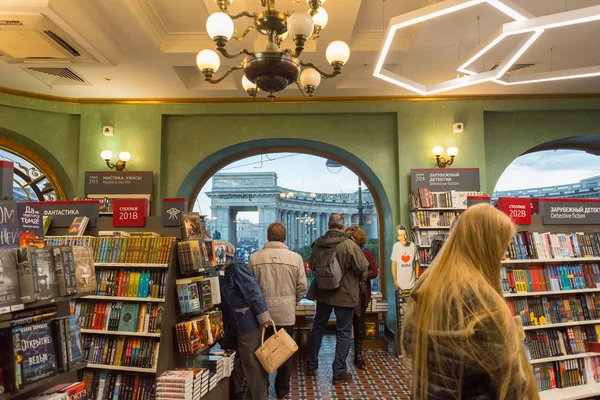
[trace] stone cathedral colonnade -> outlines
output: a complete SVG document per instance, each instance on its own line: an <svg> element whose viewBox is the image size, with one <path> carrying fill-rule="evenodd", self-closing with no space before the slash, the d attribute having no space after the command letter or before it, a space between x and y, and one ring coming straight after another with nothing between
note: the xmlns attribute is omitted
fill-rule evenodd
<svg viewBox="0 0 600 400"><path fill-rule="evenodd" d="M343 215L347 224L358 225L358 192L350 193L311 193L278 186L276 173L272 172L250 173L223 173L215 174L212 179L213 187L207 194L211 201L212 219L210 223L212 234L216 229L221 235L221 239L236 244L236 214L241 211L258 211L258 245L261 249L267 241L266 232L268 225L273 222L280 222L287 228L287 238L286 243L293 251L312 242L327 231L327 221L331 214L338 213ZM363 190L364 218L364 227L369 238L378 238L378 217L372 195L368 190Z"/></svg>

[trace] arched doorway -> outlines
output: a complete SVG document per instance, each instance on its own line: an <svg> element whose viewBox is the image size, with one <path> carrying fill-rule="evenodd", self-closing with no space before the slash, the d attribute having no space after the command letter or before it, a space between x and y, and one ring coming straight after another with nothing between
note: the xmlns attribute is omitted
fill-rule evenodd
<svg viewBox="0 0 600 400"><path fill-rule="evenodd" d="M320 142L301 139L277 138L279 139L265 139L246 142L225 148L207 157L195 166L185 178L177 194L178 197L186 197L191 200L195 198L199 191L214 174L227 165L242 158L268 153L292 152L309 154L336 161L345 166L361 178L371 194L378 212L377 219L377 225L379 230L380 246L380 255L387 255L393 246L393 223L391 206L383 185L371 168L363 161L351 153L336 146ZM379 258L381 271L387 273L387 257L383 256ZM391 285L388 292L393 293ZM194 203L190 202L190 210ZM384 281L391 282L391 278Z"/></svg>

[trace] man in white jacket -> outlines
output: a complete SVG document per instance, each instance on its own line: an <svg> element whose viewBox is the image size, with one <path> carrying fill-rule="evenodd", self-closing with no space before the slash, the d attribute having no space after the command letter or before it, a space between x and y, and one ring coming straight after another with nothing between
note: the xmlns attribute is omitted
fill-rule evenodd
<svg viewBox="0 0 600 400"><path fill-rule="evenodd" d="M286 237L286 228L280 223L274 223L268 226L267 235L268 242L263 249L252 254L249 261L248 265L254 274L263 292L269 312L278 329L283 328L292 336L296 318L296 305L305 294L307 285L306 274L302 257L297 253L291 251L285 243ZM283 399L289 393L292 368L292 359L290 358L278 369L275 381L275 390L278 399ZM274 333L272 326L267 329L266 337L270 337Z"/></svg>

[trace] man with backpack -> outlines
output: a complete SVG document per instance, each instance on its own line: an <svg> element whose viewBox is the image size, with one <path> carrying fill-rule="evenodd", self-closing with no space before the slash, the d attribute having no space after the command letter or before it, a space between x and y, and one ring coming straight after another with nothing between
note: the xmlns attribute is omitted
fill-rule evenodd
<svg viewBox="0 0 600 400"><path fill-rule="evenodd" d="M353 376L346 370L346 362L352 343L352 325L354 312L359 312L359 280L364 278L367 274L369 264L361 249L344 230L344 218L338 214L334 214L329 218L328 229L325 235L316 240L313 245L309 263L314 275L314 279L307 294L308 298L316 301L316 313L308 341L307 376L316 376L318 365L318 358L323 336L327 328L329 318L333 309L336 317L336 343L335 358L333 364L333 383L351 382Z"/></svg>

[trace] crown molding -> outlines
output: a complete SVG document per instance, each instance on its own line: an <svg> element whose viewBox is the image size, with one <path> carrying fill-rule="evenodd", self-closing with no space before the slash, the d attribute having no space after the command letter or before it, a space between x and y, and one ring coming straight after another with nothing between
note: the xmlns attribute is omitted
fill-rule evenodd
<svg viewBox="0 0 600 400"><path fill-rule="evenodd" d="M152 5L148 0L124 0L133 13L143 26L145 30L147 30L155 44L159 48L161 48L162 43L168 33L167 29L160 18L158 14Z"/></svg>

